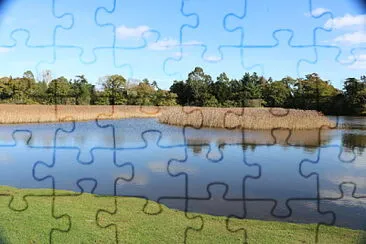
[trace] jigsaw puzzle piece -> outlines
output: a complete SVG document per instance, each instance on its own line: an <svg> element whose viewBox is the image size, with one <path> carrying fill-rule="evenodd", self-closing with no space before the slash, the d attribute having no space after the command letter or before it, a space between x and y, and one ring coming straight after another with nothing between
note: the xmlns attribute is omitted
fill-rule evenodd
<svg viewBox="0 0 366 244"><path fill-rule="evenodd" d="M77 161L83 164L89 164L93 163L93 158L92 151L95 149L114 149L114 130L113 126L109 125L105 126L99 124L99 118L95 118L97 119L86 122L82 122L72 121L68 123L63 123L59 125L60 127L55 134L55 144L57 148L68 149L75 149L79 150ZM110 114L112 114L112 107L107 107L110 108ZM106 116L99 116L102 117L108 117L106 113Z"/></svg>
<svg viewBox="0 0 366 244"><path fill-rule="evenodd" d="M1 51L0 60L4 71L8 71L12 70L16 75L22 76L26 70L35 70L36 65L41 62L45 62L53 60L53 49L51 46L31 45L30 40L31 37L29 32L11 32L10 37L14 43L10 45L5 45L2 41L0 47ZM3 73L3 75L10 75L10 73Z"/></svg>
<svg viewBox="0 0 366 244"><path fill-rule="evenodd" d="M8 207L8 203L11 199L11 197L0 196L0 212L1 210L0 220L2 224L1 229L1 241L12 243L51 243L52 235L58 232L67 232L70 228L71 224L70 219L66 216L56 216L54 210L53 204L54 196L41 196L46 192L43 190L36 190L32 189L26 198L27 204L28 202L27 208L21 211L15 211ZM19 230L28 230L22 234L19 234ZM34 223L37 223L37 227L33 227ZM9 187L8 187L10 191L15 191ZM15 239L8 239L9 236ZM37 196L32 196L32 194L39 195ZM39 229L43 229L40 233ZM1 188L5 188L3 185ZM26 189L21 191L27 191Z"/></svg>
<svg viewBox="0 0 366 244"><path fill-rule="evenodd" d="M301 161L299 170L302 176L312 181L318 178L319 184L319 198L341 197L341 193L339 190L339 186L344 182L352 182L358 186L356 194L366 194L366 186L365 181L366 167L365 160L361 157L357 157L354 151L346 151L343 147L336 145L329 145L318 148L317 158L315 160L305 159Z"/></svg>
<svg viewBox="0 0 366 244"><path fill-rule="evenodd" d="M187 242L210 243L232 243L236 242L245 243L246 237L246 232L234 232L229 230L227 225L229 217L235 216L240 217L244 216L243 205L243 199L235 199L227 198L228 188L227 184L217 183L210 183L207 187L207 191L210 196L206 198L202 197L188 199L188 205L187 210L188 212L203 213L200 217L203 219L204 223L202 230L193 232L187 232ZM225 230L220 232L221 234L219 239L210 239L218 230ZM213 220L210 215L219 215L223 217L214 221Z"/></svg>
<svg viewBox="0 0 366 244"><path fill-rule="evenodd" d="M207 158L209 151L208 147L200 152L192 153L188 151L186 153L186 157L184 161L172 160L167 167L171 175L177 177L184 175L187 181L187 198L198 197L208 197L206 187L212 182L219 182L227 185L229 189L228 197L233 198L238 198L242 197L243 190L242 187L244 179L251 177L257 177L260 171L260 165L248 164L243 160L243 149L241 145L229 145L231 146L226 146L220 161L213 161Z"/></svg>
<svg viewBox="0 0 366 244"><path fill-rule="evenodd" d="M67 242L71 243L77 240L84 243L103 243L112 242L115 238L115 233L111 230L102 228L98 225L96 215L98 211L101 207L109 208L113 208L114 204L114 197L102 196L85 193L86 192L94 193L94 191L97 187L97 181L93 179L85 179L77 182L77 184L80 189L80 193L76 194L72 192L56 196L54 202L55 214L58 216L69 216L72 224L68 232L57 232L52 235L52 241L57 242ZM89 234L80 236L80 230L85 229L87 228ZM92 203L88 209L84 209L84 203L88 202Z"/></svg>
<svg viewBox="0 0 366 244"><path fill-rule="evenodd" d="M214 79L223 72L221 67L226 67L225 72L229 77L234 77L239 78L246 72L257 72L259 75L263 71L258 67L250 67L244 66L246 55L242 48L236 47L220 47L219 50L221 58L213 57L208 57L204 58L202 54L205 49L201 46L193 45L191 46L185 46L180 49L177 48L174 56L167 58L164 63L164 72L169 76L178 76L180 80L185 80L187 76L194 68L193 64L200 67L204 69L205 73L211 74Z"/></svg>
<svg viewBox="0 0 366 244"><path fill-rule="evenodd" d="M360 78L364 74L364 70L366 66L366 48L364 49L359 48L354 50L349 54L345 57L342 58L342 56L346 56L342 53L342 49L336 46L317 46L316 49L316 55L314 59L309 60L305 60L299 64L299 75L302 77L308 74L312 73L316 73L325 80L330 80L334 82L333 85L339 88L343 88L343 84L344 80L339 80L339 72L349 73L351 69L352 73L352 77ZM338 81L336 84L334 81Z"/></svg>
<svg viewBox="0 0 366 244"><path fill-rule="evenodd" d="M206 155L207 159L213 162L217 162L223 159L223 152L224 148L231 145L235 145L242 144L243 137L240 130L225 130L221 129L219 130L215 130L207 128L195 129L197 128L186 128L184 133L185 137L186 144L190 150L190 153L196 154L200 154L204 148L209 148Z"/></svg>
<svg viewBox="0 0 366 244"><path fill-rule="evenodd" d="M54 32L59 29L64 29L71 28L73 15L67 14L59 15L55 10L55 0L28 0L26 1L11 1L4 13L0 35L0 43L7 45L15 45L14 40L12 36L14 32L24 32L28 34L29 38L29 46L49 47L54 46L56 37ZM32 55L33 59L39 56L37 55ZM31 10L33 11L22 11L25 9Z"/></svg>
<svg viewBox="0 0 366 244"><path fill-rule="evenodd" d="M114 149L93 149L91 152L93 160L92 162L85 164L81 164L77 159L81 152L77 149L66 149L58 148L54 153L52 164L47 164L41 161L36 162L33 168L33 176L36 180L41 181L48 179L52 179L54 189L58 189L69 190L77 192L81 190L77 183L80 179L95 179L98 183L98 184L95 190L95 194L114 195L114 188L115 182L120 176L125 176L129 179L133 178L134 167L131 163L121 164L117 164L115 156Z"/></svg>
<svg viewBox="0 0 366 244"><path fill-rule="evenodd" d="M324 46L322 45L338 47L341 53L339 58L340 60L353 61L347 57L352 55L352 50L362 47L366 47L364 39L366 29L366 16L363 8L357 5L357 2L365 2L363 1L356 1L340 0L336 2L330 1L324 2L324 0L312 0L312 4L314 11L331 11L335 17L324 22L323 27L326 28L332 28L332 32L319 32L316 37L317 45Z"/></svg>
<svg viewBox="0 0 366 244"><path fill-rule="evenodd" d="M114 46L113 29L109 27L99 25L96 21L96 17L97 9L101 7L101 4L105 5L112 5L113 1L102 1L94 0L88 1L88 4L82 1L76 1L72 0L64 1L55 0L55 11L63 15L73 16L72 26L67 29L58 29L55 34L56 36L56 47L63 47L72 48L79 51L80 62L85 63L92 63L96 62L97 57L95 53L95 48L106 47L111 48ZM84 42L86 38L88 41Z"/></svg>
<svg viewBox="0 0 366 244"><path fill-rule="evenodd" d="M114 1L113 7L107 8L103 7L99 8L96 14L98 24L104 26L113 26L115 42L114 47L130 49L132 51L142 48L147 48L158 51L168 49L180 45L180 29L173 25L168 24L174 19L177 23L193 23L193 16L184 16L180 14L180 12L184 5L185 1L176 0L172 1L156 0L152 1L136 0L126 0L122 1ZM151 45L148 44L147 38L151 38L152 35L157 35L156 42ZM190 40L186 45L193 43L194 40ZM148 65L152 65L150 61Z"/></svg>
<svg viewBox="0 0 366 244"><path fill-rule="evenodd" d="M191 127L202 127L201 123L202 121L202 113L200 108L171 107L167 108L156 107L148 108L140 107L138 111L149 116L165 109L169 112L162 112L157 119L153 118L133 118L121 120L107 121L99 121L99 124L103 126L113 126L115 130L114 134L116 149L141 148L145 148L147 144L146 140L143 139L142 134L147 131L158 131L161 135L158 141L158 145L162 147L184 147L185 145L184 128ZM185 121L185 127L169 126L158 122L162 122L170 116L174 116L174 117ZM116 106L116 110L124 109L126 108ZM178 112L179 116L176 116L176 111Z"/></svg>
<svg viewBox="0 0 366 244"><path fill-rule="evenodd" d="M332 30L331 28L325 28L323 25L325 21L333 18L333 14L329 11L326 10L321 13L313 12L312 0L302 0L294 2L289 2L285 0L276 1L266 0L255 1L253 0L245 0L243 7L227 15L225 19L225 26L230 31L240 31L244 36L243 41L245 45L271 45L274 41L272 33L280 29L290 29L294 36L292 43L295 45L315 45L316 36L319 33L326 31L328 32ZM283 15L283 6L292 10ZM261 21L264 20L269 20L273 19L277 21ZM257 32L259 28L261 31ZM257 42L261 39L260 43Z"/></svg>
<svg viewBox="0 0 366 244"><path fill-rule="evenodd" d="M192 231L199 231L203 226L202 218L192 216L186 212L170 209L163 205L146 199L126 197L115 197L115 208L101 209L97 214L97 221L102 228L107 228L114 227L116 231L116 243L131 242L133 243L141 241L141 237L144 237L145 241L153 242L180 243L186 243L187 236L187 232ZM159 228L156 226L164 226L164 228ZM185 198L180 200L186 202ZM155 210L159 208L159 212Z"/></svg>
<svg viewBox="0 0 366 244"><path fill-rule="evenodd" d="M366 226L366 195L357 195L356 193L358 185L352 182L343 181L339 186L339 189L341 193L341 197L332 197L328 198L320 199L320 209L331 211L335 213L335 221L334 225L354 229L358 229L365 230ZM360 187L362 188L366 184L362 185L361 183Z"/></svg>
<svg viewBox="0 0 366 244"><path fill-rule="evenodd" d="M196 25L188 25L186 24L181 27L181 39L182 43L187 43L193 40L197 40L199 42L195 45L203 49L201 53L204 60L215 61L223 59L223 55L220 49L225 46L236 47L241 47L243 35L240 33L229 31L226 28L224 20L227 15L237 10L243 8L243 1L239 0L227 2L228 1L215 1L215 8L207 7L211 4L208 0L200 1L185 1L183 0L182 15L187 16L194 16L196 19ZM216 37L220 36L220 41Z"/></svg>
<svg viewBox="0 0 366 244"><path fill-rule="evenodd" d="M272 76L279 71L274 67L287 67L286 75L293 77L299 77L299 65L305 60L311 60L315 59L315 49L313 46L297 45L293 45L293 33L289 30L279 30L273 32L273 40L271 44L265 45L248 45L246 43L243 47L244 67L258 67L262 72L258 73L259 75L267 77ZM286 54L286 59L282 58L285 52ZM272 77L276 79L281 77Z"/></svg>
<svg viewBox="0 0 366 244"><path fill-rule="evenodd" d="M263 221L256 223L261 227L258 229L255 226L256 222L247 223L241 219L231 218L228 221L228 228L232 231L247 230L248 234L247 238L248 242L258 242L258 239L272 238L274 242L278 237L280 241L282 235L286 235L286 239L295 238L298 242L305 243L317 243L317 239L318 231L320 226L331 225L334 223L335 218L335 214L330 211L322 212L319 208L317 199L302 199L290 200L286 203L290 210L289 214L281 217L274 215L274 211L276 207L276 200L264 200L264 201L257 199L256 200L246 199L244 208L245 210L245 219L264 219L270 221L276 221L276 224L280 226L282 221L286 222L305 223L312 223L312 225L307 226L307 231L305 231L305 235L300 232L294 231L293 228L303 228L302 225L292 226L290 230L288 225L282 227L276 227L276 230L271 230L271 222ZM268 232L264 233L262 237L258 230L262 230L263 230L263 226L268 222ZM279 232L277 228L285 231L285 233ZM291 233L296 233L292 238L287 235L294 235ZM301 233L301 235L296 235L297 233Z"/></svg>
<svg viewBox="0 0 366 244"><path fill-rule="evenodd" d="M16 146L16 142L14 137L17 132L25 134L20 138L26 145L34 149L34 151L46 149L54 147L55 134L59 129L60 124L54 123L32 123L28 124L9 124L0 126L0 147L9 147ZM11 106L1 106L1 109L5 117L14 112L11 111L15 108ZM46 108L42 107L39 111L39 113L45 113L45 111L49 112L51 110L49 114L53 112L55 106L50 106ZM21 105L17 105L19 113L25 111L29 108L20 109Z"/></svg>
<svg viewBox="0 0 366 244"><path fill-rule="evenodd" d="M15 130L12 134L14 144L7 144L0 145L0 185L10 185L14 187L25 188L52 188L52 182L50 181L39 182L34 179L32 175L32 170L34 163L38 160L42 160L46 162L52 162L52 158L53 152L52 148L42 147L37 148L29 146L28 143L32 136L31 130ZM18 211L24 210L29 206L24 195L17 195L15 196L11 196L11 200L9 203L9 208ZM52 189L43 190L43 195L52 195ZM9 191L0 191L0 195L8 195Z"/></svg>
<svg viewBox="0 0 366 244"><path fill-rule="evenodd" d="M116 195L120 195L134 197L141 197L155 201L162 197L185 197L185 183L184 179L171 177L167 170L168 164L172 159L182 160L184 159L185 151L184 147L161 147L159 143L163 132L150 130L142 133L142 138L146 144L144 148L117 149L116 156L118 162L122 164L131 163L134 167L134 175L132 180L127 176L116 181ZM159 187L163 185L166 187Z"/></svg>
<svg viewBox="0 0 366 244"><path fill-rule="evenodd" d="M164 63L167 58L177 55L177 48L174 46L163 46L162 41L158 41L158 35L154 33L145 38L146 46L139 48L127 48L115 47L115 65L118 67L128 67L131 71L131 76L128 78L140 80L143 79L147 71L149 74L149 79L153 81L159 80L159 82L169 83L174 78L178 79L180 77L177 75L173 75L168 77L164 71Z"/></svg>
<svg viewBox="0 0 366 244"><path fill-rule="evenodd" d="M36 66L36 73L40 78L43 70L57 70L58 72L53 74L56 77L61 76L68 73L73 74L84 74L86 78L95 79L103 74L119 74L125 77L131 77L132 72L130 68L126 66L116 67L114 61L114 48L104 48L96 49L94 52L97 59L92 63L78 62L74 62L78 56L81 60L81 53L78 49L72 48L55 48L55 58L49 62L42 62ZM72 60L72 65L69 64ZM97 83L97 80L92 81Z"/></svg>
<svg viewBox="0 0 366 244"><path fill-rule="evenodd" d="M254 163L261 166L260 176L249 178L243 183L244 191L244 195L245 199L253 199L272 200L276 203L272 214L277 217L288 216L290 212L290 210L286 204L288 199L299 198L310 198L317 199L317 179L307 180L303 178L299 171L300 162L299 158L305 157L303 148L289 147L267 146L257 146L254 151L248 150L244 151L246 162ZM314 153L305 152L310 157ZM284 159L283 155L287 155Z"/></svg>

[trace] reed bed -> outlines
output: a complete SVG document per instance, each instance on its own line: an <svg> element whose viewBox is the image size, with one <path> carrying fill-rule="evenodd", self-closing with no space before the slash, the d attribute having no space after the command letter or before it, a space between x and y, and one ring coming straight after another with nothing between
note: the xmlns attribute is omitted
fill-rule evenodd
<svg viewBox="0 0 366 244"><path fill-rule="evenodd" d="M235 128L242 129L271 129L275 128L296 129L304 129L335 128L336 124L323 115L323 114L316 111L308 110L285 109L279 108L212 108L190 107L175 107L164 110L158 118L160 122L172 125L183 126L188 125L198 127L224 128L229 129Z"/></svg>
<svg viewBox="0 0 366 244"><path fill-rule="evenodd" d="M152 106L144 106L122 105L115 106L93 105L24 105L0 104L0 124L43 123L52 122L75 121L85 121L99 119L150 118L158 118L159 122L172 125L181 126L220 128L261 129L271 129L275 128L298 129L334 128L335 124L322 114L316 111L274 108L229 108L175 107L164 106L160 107Z"/></svg>
<svg viewBox="0 0 366 244"><path fill-rule="evenodd" d="M145 106L101 106L95 105L91 106L85 105L56 105L58 106L50 105L20 105L0 104L0 124L11 124L34 123L59 122L68 121L85 121L99 119L112 119L135 118L145 118L156 117L160 114L163 107Z"/></svg>

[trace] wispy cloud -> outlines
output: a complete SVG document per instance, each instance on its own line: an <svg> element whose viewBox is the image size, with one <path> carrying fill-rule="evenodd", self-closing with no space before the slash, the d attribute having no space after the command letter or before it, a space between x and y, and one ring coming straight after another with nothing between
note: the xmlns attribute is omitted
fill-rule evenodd
<svg viewBox="0 0 366 244"><path fill-rule="evenodd" d="M358 70L366 70L366 54L361 54L355 57L356 61L352 64L348 66L349 69ZM350 56L349 59L353 59L353 56Z"/></svg>
<svg viewBox="0 0 366 244"><path fill-rule="evenodd" d="M214 62L219 61L223 58L216 56L207 56L209 57L205 57L204 60L207 61Z"/></svg>
<svg viewBox="0 0 366 244"><path fill-rule="evenodd" d="M326 12L330 11L329 9L323 8L318 8L314 9L311 13L306 12L305 15L305 16L309 17L314 16L319 16Z"/></svg>
<svg viewBox="0 0 366 244"><path fill-rule="evenodd" d="M117 37L120 39L137 38L142 37L142 35L146 32L150 30L150 27L149 27L145 25L140 26L133 28L135 27L129 27L122 25L123 26L119 26L116 30Z"/></svg>
<svg viewBox="0 0 366 244"><path fill-rule="evenodd" d="M166 38L162 40L160 40L158 41L150 44L149 47L152 50L166 50L171 49L178 46L178 41L170 38Z"/></svg>
<svg viewBox="0 0 366 244"><path fill-rule="evenodd" d="M344 28L358 26L366 26L366 15L356 15L354 16L350 14L346 14L342 17L339 17L331 19L330 19L325 23L324 27L327 28L339 29Z"/></svg>
<svg viewBox="0 0 366 244"><path fill-rule="evenodd" d="M334 41L333 42L337 43L353 45L354 44L359 44L366 43L366 32L362 31L355 31L357 32L348 33L341 35L332 40Z"/></svg>
<svg viewBox="0 0 366 244"><path fill-rule="evenodd" d="M181 44L177 40L170 38L166 38L153 43L152 43L147 47L152 50L168 50L179 47L198 45L202 44L202 42L196 41L191 41L185 42Z"/></svg>

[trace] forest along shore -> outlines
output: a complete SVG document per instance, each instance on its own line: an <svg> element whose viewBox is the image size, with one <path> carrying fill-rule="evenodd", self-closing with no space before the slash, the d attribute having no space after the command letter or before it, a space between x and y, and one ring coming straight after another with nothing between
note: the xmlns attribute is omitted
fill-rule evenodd
<svg viewBox="0 0 366 244"><path fill-rule="evenodd" d="M275 128L294 129L320 129L318 128L330 129L335 128L336 124L321 113L313 110L304 110L277 108L220 108L206 107L154 106L144 106L122 105L114 106L100 105L22 105L0 104L0 124L48 123L53 122L84 121L110 119L141 118L158 118L159 122L171 125L216 128L235 129L271 129Z"/></svg>

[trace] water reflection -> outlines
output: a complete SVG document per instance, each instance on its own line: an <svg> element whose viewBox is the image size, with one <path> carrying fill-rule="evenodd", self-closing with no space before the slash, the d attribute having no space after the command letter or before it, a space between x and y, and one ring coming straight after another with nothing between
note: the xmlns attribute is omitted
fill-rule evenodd
<svg viewBox="0 0 366 244"><path fill-rule="evenodd" d="M340 117L338 122L347 124L348 129L292 131L288 130L252 130L199 129L170 126L158 123L155 119L130 119L126 120L53 124L11 125L0 126L0 184L28 188L50 188L54 182L56 188L80 191L76 183L81 178L94 178L98 182L95 192L99 194L138 196L166 203L169 207L219 215L235 215L240 217L311 223L322 221L328 223L333 223L332 216L321 214L322 211L332 211L340 216L334 224L354 228L363 228L362 218L366 219L366 205L361 198L356 198L349 194L346 202L341 196L339 185L349 181L357 186L357 196L366 196L366 158L365 154L366 136L365 118ZM319 208L317 196L322 198ZM354 121L355 129L349 129ZM190 198L186 206L185 197ZM346 216L358 216L353 219Z"/></svg>

